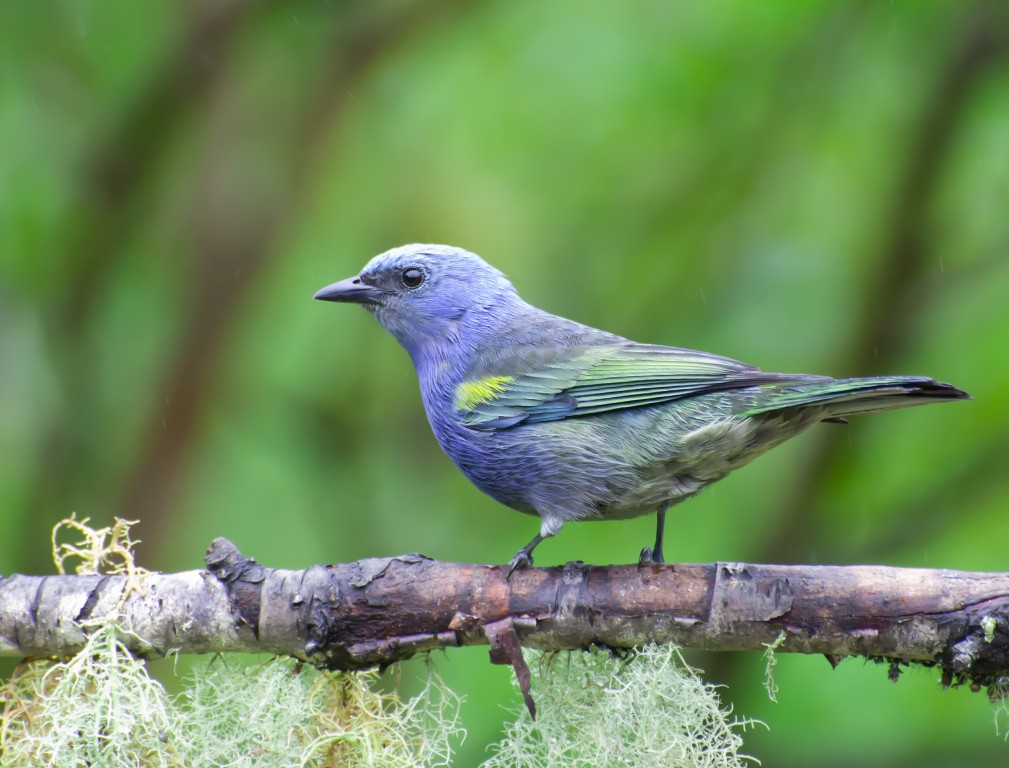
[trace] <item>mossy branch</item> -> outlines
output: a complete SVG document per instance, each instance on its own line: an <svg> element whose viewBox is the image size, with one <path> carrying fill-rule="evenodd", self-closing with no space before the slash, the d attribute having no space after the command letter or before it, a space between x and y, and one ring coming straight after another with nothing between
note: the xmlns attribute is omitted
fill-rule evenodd
<svg viewBox="0 0 1009 768"><path fill-rule="evenodd" d="M763 651L772 642L776 652L825 653L833 662L854 654L899 663L918 662L941 667L945 683L957 681L1001 687L1009 677L1009 574L865 566L705 564L595 566L573 563L563 567L518 571L508 580L506 567L437 562L416 554L291 571L267 568L245 557L226 539L216 539L206 554L207 570L171 574L15 576L0 579L0 655L68 657L84 647L88 619L117 612L125 645L140 655L245 651L285 654L338 670L388 664L431 649L483 643L515 633L523 646L554 650L598 646L626 648L647 643L671 643L690 648ZM502 661L515 661L503 645L498 654Z"/></svg>

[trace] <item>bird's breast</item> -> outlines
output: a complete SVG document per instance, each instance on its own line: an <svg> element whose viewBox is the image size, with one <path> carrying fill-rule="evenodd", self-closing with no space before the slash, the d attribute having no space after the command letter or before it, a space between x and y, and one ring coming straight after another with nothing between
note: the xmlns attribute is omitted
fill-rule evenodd
<svg viewBox="0 0 1009 768"><path fill-rule="evenodd" d="M441 448L475 486L501 503L532 514L533 510L526 500L524 491L526 486L521 475L521 461L517 462L515 436L491 431L474 430L463 423L457 409L457 400L462 396L477 396L474 392L467 393L462 377L454 374L446 364L418 371L423 402L430 426Z"/></svg>

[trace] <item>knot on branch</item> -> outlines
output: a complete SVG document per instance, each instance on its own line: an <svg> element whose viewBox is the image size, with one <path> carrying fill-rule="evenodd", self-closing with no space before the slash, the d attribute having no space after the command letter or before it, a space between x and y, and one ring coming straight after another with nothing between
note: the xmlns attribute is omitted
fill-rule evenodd
<svg viewBox="0 0 1009 768"><path fill-rule="evenodd" d="M250 627L258 640L259 632L262 591L260 587L265 580L267 571L253 559L245 557L233 543L222 537L216 537L205 554L205 563L208 569L212 573L226 586L232 605L237 613L240 623Z"/></svg>
<svg viewBox="0 0 1009 768"><path fill-rule="evenodd" d="M969 611L969 620L958 639L954 639L938 657L937 661L942 670L941 682L945 687L969 683L972 691L979 691L984 686L993 701L1005 699L1009 693L1009 675L1005 672L1009 666L1009 606L999 604L998 606L988 605L988 611L982 615L979 611Z"/></svg>

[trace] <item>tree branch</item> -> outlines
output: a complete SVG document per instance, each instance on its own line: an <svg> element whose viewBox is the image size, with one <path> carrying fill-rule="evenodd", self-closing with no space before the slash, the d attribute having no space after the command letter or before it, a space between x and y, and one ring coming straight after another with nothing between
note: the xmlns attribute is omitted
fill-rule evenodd
<svg viewBox="0 0 1009 768"><path fill-rule="evenodd" d="M383 665L434 649L491 642L501 660L516 663L509 637L514 632L523 646L557 650L603 646L620 649L651 642L714 650L760 650L777 640L776 652L825 653L833 662L851 654L899 663L918 662L941 667L944 681L991 685L1009 674L1009 574L867 566L708 564L589 566L578 562L555 568L520 570L507 580L505 567L436 562L417 554L289 571L264 567L245 557L226 539L216 539L206 554L207 571L147 575L139 583L126 576L14 576L0 579L0 655L66 656L83 647L88 619L116 613L128 646L140 655L245 651L287 654L332 668L349 669Z"/></svg>

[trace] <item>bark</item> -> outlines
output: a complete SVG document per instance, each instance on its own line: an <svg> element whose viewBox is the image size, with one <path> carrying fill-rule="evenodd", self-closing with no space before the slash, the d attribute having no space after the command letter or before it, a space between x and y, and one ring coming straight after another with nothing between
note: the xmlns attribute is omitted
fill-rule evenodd
<svg viewBox="0 0 1009 768"><path fill-rule="evenodd" d="M216 539L206 554L207 571L147 575L139 584L123 576L13 576L0 579L0 655L66 657L83 647L88 620L116 612L127 645L140 655L250 651L292 655L329 668L352 669L388 664L434 648L491 643L493 660L522 667L517 645L556 650L602 646L618 649L653 642L716 650L760 650L777 640L776 652L825 653L833 662L850 654L891 661L894 672L905 661L941 666L944 680L1001 686L1009 674L1009 574L867 566L760 565L739 563L593 566L575 562L562 567L516 571L509 581L506 567L437 562L417 554L292 570L269 569L245 557L226 539Z"/></svg>

